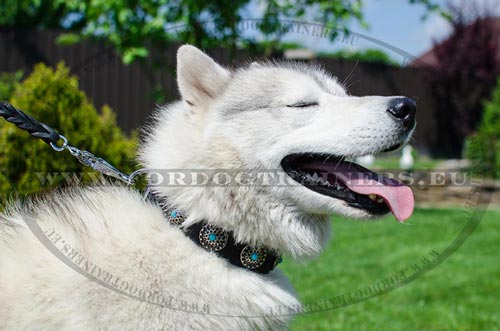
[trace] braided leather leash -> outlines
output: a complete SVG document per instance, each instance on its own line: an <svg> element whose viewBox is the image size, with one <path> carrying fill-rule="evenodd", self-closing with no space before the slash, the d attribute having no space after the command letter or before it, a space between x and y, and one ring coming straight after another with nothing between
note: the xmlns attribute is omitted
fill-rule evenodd
<svg viewBox="0 0 500 331"><path fill-rule="evenodd" d="M65 136L58 133L52 128L45 124L40 122L11 105L10 103L2 101L0 104L0 116L5 118L9 122L26 131L32 136L40 139L51 146L54 150L59 152L67 150L83 164L90 167L99 172L105 175L114 177L123 181L130 185L133 184L134 177L144 172L142 168L129 175L123 173L103 159L96 157L90 152L68 145L68 141ZM64 141L62 145L58 147L57 142L60 140Z"/></svg>
<svg viewBox="0 0 500 331"><path fill-rule="evenodd" d="M36 120L34 118L15 108L10 104L6 102L0 102L0 116L4 117L7 121L14 124L19 128L29 132L31 136L41 139L48 144L55 144L61 139L59 134L53 129L47 125Z"/></svg>

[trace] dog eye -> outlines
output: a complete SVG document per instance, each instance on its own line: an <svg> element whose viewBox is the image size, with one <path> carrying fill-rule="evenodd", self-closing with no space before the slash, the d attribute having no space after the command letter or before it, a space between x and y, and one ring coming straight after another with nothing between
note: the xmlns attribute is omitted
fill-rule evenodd
<svg viewBox="0 0 500 331"><path fill-rule="evenodd" d="M302 108L307 107L317 106L320 104L317 102L299 102L289 105L286 106L288 107Z"/></svg>

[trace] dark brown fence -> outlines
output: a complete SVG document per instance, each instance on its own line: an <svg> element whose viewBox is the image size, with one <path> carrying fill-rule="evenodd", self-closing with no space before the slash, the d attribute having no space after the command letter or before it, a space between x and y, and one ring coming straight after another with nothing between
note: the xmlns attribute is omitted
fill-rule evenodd
<svg viewBox="0 0 500 331"><path fill-rule="evenodd" d="M63 60L79 78L81 87L93 101L97 108L107 103L117 114L118 124L127 131L141 126L156 106L154 100L155 85L159 82L166 95L165 100L175 100L178 96L175 80L175 55L178 44L161 51L167 64L167 68L153 73L142 64L137 62L128 66L124 65L121 60L109 47L97 42L85 42L70 46L60 46L55 43L55 38L59 35L59 31L42 31L0 28L0 72L9 72L21 70L28 74L35 63L43 62L53 66ZM424 78L414 68L396 68L382 65L344 61L333 59L316 59L342 81L351 73L349 92L355 95L404 95L416 99L418 104L417 121L418 125L413 144L424 154L438 151L439 147L436 140L435 111L430 93ZM244 53L238 56L239 60L229 61L228 53L221 49L209 53L218 61L225 64L241 61L245 58Z"/></svg>

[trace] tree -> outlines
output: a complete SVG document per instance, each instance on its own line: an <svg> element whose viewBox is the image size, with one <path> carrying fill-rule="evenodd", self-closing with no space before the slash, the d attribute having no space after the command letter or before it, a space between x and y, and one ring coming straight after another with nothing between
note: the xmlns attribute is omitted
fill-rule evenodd
<svg viewBox="0 0 500 331"><path fill-rule="evenodd" d="M483 7L469 1L463 1L458 5L449 5L449 10L452 14L452 33L447 40L434 46L435 63L429 73L429 82L439 110L437 114L438 137L440 146L439 154L434 156L456 158L461 158L464 144L464 138L476 128L482 116L482 101L489 97L492 90L500 73L500 21L490 15L494 12L493 8Z"/></svg>
<svg viewBox="0 0 500 331"><path fill-rule="evenodd" d="M271 0L267 1L257 0L227 0L213 1L191 0L89 0L85 1L69 0L5 0L0 3L0 26L14 26L62 29L70 33L63 38L62 42L77 42L83 37L92 37L106 40L122 55L124 62L129 63L138 58L146 58L149 54L147 44L162 45L173 40L179 40L205 48L220 46L234 50L238 45L247 46L255 46L255 42L250 38L245 36L238 27L243 19L243 11L265 4L265 8L258 19L258 31L264 35L278 40L287 30L280 24L281 20L291 19L298 20L311 17L321 23L337 29L345 29L349 21L354 20L363 22L363 0ZM423 5L430 11L436 11L440 9L433 0L408 0L409 3ZM173 27L180 24L184 26L180 30Z"/></svg>
<svg viewBox="0 0 500 331"><path fill-rule="evenodd" d="M152 97L157 103L164 103L166 94L158 74L163 69L170 75L175 69L161 50L173 42L189 43L205 49L221 47L228 51L230 60L234 58L238 49L246 49L249 56L259 55L271 56L283 49L281 39L294 26L285 22L289 20L302 20L306 17L330 28L329 37L333 39L336 32L346 32L347 24L352 20L363 22L363 0L222 0L214 1L192 0L4 0L0 2L0 26L46 28L56 28L66 32L57 39L60 44L76 43L87 38L103 40L117 52L126 64L139 61L154 90ZM439 7L435 4L435 0L408 0L408 2L425 6L428 11L439 11ZM242 26L250 21L253 32L249 35ZM262 40L256 41L255 34L266 37ZM243 17L256 14L256 18L248 19Z"/></svg>

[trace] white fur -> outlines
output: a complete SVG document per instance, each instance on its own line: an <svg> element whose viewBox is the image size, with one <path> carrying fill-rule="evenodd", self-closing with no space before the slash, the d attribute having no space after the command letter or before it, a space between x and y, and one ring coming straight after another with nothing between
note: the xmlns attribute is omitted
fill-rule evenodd
<svg viewBox="0 0 500 331"><path fill-rule="evenodd" d="M125 187L115 186L68 190L48 195L40 201L10 208L0 220L0 330L286 330L291 316L270 314L279 307L288 307L292 313L298 310L299 304L285 278L276 270L267 275L261 275L237 268L197 246L177 228L166 223L159 207L143 200L139 194ZM350 97L332 76L318 68L286 64L256 64L232 72L220 66L199 50L191 46L182 46L178 52L178 82L182 101L158 110L155 125L147 130L147 137L140 154L141 162L152 172L173 169L219 169L262 170L279 169L282 157L294 152L320 152L354 157L375 153L409 138L386 112L388 97ZM255 245L264 245L295 258L316 256L324 245L330 232L328 214L335 213L361 218L370 217L366 212L348 206L343 201L318 194L301 186L213 186L167 186L159 184L151 188L158 194L166 197L188 215L185 225L204 220L234 232L236 240ZM180 311L127 296L107 288L70 268L45 247L33 231L34 224L51 238L60 237L54 245L64 251L62 240L75 250L74 259L91 262L127 283L172 299L175 306L183 302L208 308L208 314ZM301 101L315 101L320 105L306 108L287 107Z"/></svg>

